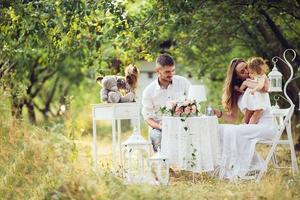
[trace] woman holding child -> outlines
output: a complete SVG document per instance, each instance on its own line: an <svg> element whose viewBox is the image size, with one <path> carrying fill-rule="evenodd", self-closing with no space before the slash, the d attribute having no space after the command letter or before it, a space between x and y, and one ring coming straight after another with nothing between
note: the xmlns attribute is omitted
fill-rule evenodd
<svg viewBox="0 0 300 200"><path fill-rule="evenodd" d="M233 59L228 66L227 75L224 86L222 101L223 106L227 112L223 112L214 108L215 115L227 121L232 122L237 121L239 110L244 114L243 123L238 125L232 124L221 124L219 130L222 154L221 158L220 177L235 180L239 178L243 179L247 174L253 170L260 170L262 167L262 161L254 149L257 142L262 139L272 139L275 134L275 128L274 119L270 111L270 100L267 92L268 90L269 83L265 74L267 65L264 60L260 58L250 58L247 62L242 59Z"/></svg>

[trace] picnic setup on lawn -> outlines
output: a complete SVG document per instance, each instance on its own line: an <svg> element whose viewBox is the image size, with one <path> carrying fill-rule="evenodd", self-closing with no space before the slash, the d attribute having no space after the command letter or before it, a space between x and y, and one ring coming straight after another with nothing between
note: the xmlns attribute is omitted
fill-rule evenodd
<svg viewBox="0 0 300 200"><path fill-rule="evenodd" d="M15 199L134 200L165 199L169 200L224 199L300 199L300 21L300 0L275 1L189 0L22 0L13 1L2 0L0 4L0 199Z"/></svg>
<svg viewBox="0 0 300 200"><path fill-rule="evenodd" d="M144 138L141 134L141 128L142 112L145 120L149 111L149 97L147 91L151 86L144 90L142 103L134 102L117 103L107 101L101 104L92 105L93 127L93 162L95 170L100 170L99 163L100 156L97 152L97 138L96 120L112 120L112 173L122 178L126 184L139 184L168 185L170 173L179 170L189 171L193 173L206 173L218 179L226 179L231 181L252 180L259 182L267 172L272 163L276 168L280 168L277 162L276 153L276 147L284 144L289 151L291 159L290 167L293 174L299 171L291 131L291 118L295 110L295 106L286 91L288 84L295 79L293 69L286 57L288 52L293 54L293 61L296 57L296 52L290 48L283 52L283 58L277 56L272 59L274 65L268 76L269 85L267 93L275 92L279 93L273 98L277 101L271 107L270 101L267 108L270 113L269 117L274 125L272 136L268 138L263 136L250 139L249 143L238 143L239 138L222 135L221 130L231 129L228 134L235 135L240 129L241 133L250 126L249 131L258 131L264 128L260 123L252 124L231 125L232 127L218 123L223 113L213 109L212 104L201 109L201 104L207 100L205 85L188 85L187 96L180 96L176 99L172 99L172 87L176 86L176 80L172 80L171 87L155 89L160 90L166 90L168 98L155 114L160 118L159 124L161 128L157 128L149 122L148 138ZM276 67L276 63L280 60L290 68L290 77L285 83L282 91L282 75ZM127 138L122 138L121 120L132 119L132 135ZM264 144L269 146L266 158L256 157L255 144ZM151 131L158 129L162 134L158 145L152 137ZM234 145L242 145L247 149L246 154L250 152L251 158L241 154ZM279 108L277 103L279 98L284 98L289 104L289 108ZM165 62L164 58L171 59L168 54L163 54L156 63ZM255 169L246 164L259 158ZM287 138L283 140L282 135L286 129ZM165 94L160 93L162 100ZM149 115L154 118L153 112ZM175 88L177 93L180 88ZM150 106L156 107L155 103ZM171 62L167 67L172 66ZM159 84L159 80L154 83ZM227 167L230 162L230 168Z"/></svg>

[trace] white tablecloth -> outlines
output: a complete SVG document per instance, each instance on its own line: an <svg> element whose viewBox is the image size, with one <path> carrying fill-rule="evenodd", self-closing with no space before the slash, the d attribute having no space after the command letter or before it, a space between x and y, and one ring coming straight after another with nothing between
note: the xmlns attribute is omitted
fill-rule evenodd
<svg viewBox="0 0 300 200"><path fill-rule="evenodd" d="M218 166L220 158L220 148L218 134L218 121L217 117L213 116L203 116L199 117L191 117L187 118L173 117L163 117L162 124L162 131L161 152L169 158L170 165L178 169L192 171L196 172L213 171L217 165Z"/></svg>

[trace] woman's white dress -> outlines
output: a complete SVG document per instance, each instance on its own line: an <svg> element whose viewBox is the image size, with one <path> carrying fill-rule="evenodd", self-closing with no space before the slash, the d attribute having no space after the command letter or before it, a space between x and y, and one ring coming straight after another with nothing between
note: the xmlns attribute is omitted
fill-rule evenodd
<svg viewBox="0 0 300 200"><path fill-rule="evenodd" d="M256 142L263 139L272 139L276 133L275 122L274 118L270 111L271 107L272 106L268 106L264 111L262 116L257 124L242 124L238 125L228 124L223 124L219 126L219 130L221 150L220 173L220 177L229 179L233 181L239 178L242 179L250 171L263 169L262 160L255 150ZM242 101L241 103L242 96L241 96L238 103L240 110L242 107Z"/></svg>
<svg viewBox="0 0 300 200"><path fill-rule="evenodd" d="M240 99L240 108L243 112L245 109L252 110L260 110L260 109L264 110L270 106L270 100L269 95L268 93L256 91L252 94L250 88L247 88L245 92L241 98ZM261 81L264 81L266 77L267 76L260 76L255 79L256 80L249 79L255 82L258 82L258 79L264 79Z"/></svg>

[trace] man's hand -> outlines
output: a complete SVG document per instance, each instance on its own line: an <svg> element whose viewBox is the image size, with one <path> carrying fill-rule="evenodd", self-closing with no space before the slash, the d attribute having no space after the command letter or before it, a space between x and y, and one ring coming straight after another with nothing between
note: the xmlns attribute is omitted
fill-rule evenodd
<svg viewBox="0 0 300 200"><path fill-rule="evenodd" d="M148 118L146 121L149 126L155 129L161 130L162 128L161 122L158 122L152 118Z"/></svg>
<svg viewBox="0 0 300 200"><path fill-rule="evenodd" d="M158 124L159 126L159 130L162 130L162 122L161 120Z"/></svg>

